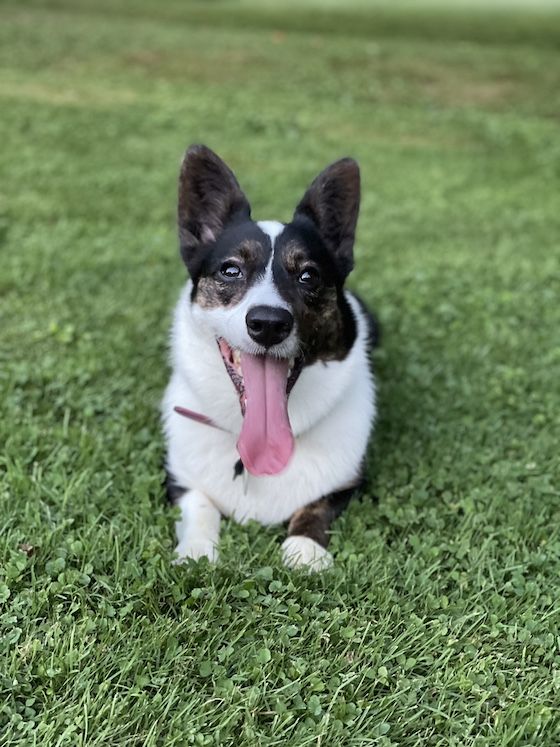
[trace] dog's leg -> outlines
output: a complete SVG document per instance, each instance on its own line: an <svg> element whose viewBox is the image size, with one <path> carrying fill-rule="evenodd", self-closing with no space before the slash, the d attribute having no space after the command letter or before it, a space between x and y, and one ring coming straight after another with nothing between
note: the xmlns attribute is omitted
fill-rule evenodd
<svg viewBox="0 0 560 747"><path fill-rule="evenodd" d="M175 551L178 556L174 563L181 563L187 558L197 559L206 556L212 562L217 561L218 557L217 547L219 538L221 516L219 511L207 496L199 490L188 490L176 502L181 511L181 518L175 525L178 544Z"/></svg>
<svg viewBox="0 0 560 747"><path fill-rule="evenodd" d="M332 563L332 556L326 549L330 540L329 529L333 520L342 513L356 490L355 486L334 493L304 507L293 514L288 524L288 536L282 545L282 554L284 563L291 568L305 567L313 571L320 571L329 567Z"/></svg>

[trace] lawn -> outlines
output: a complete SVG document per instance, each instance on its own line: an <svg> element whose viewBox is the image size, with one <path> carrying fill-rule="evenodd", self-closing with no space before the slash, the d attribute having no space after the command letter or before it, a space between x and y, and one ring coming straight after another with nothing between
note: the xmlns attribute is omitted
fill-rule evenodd
<svg viewBox="0 0 560 747"><path fill-rule="evenodd" d="M373 3L265 2L118 0L33 0L0 4L0 746L209 746L556 747L560 742L560 64L560 11L551 3L505 5ZM333 527L334 570L312 577L283 568L278 547L284 530L224 524L219 565L172 566L173 518L161 488L163 446L156 407L166 382L167 335L171 309L186 275L177 254L174 220L177 165L188 142L204 141L233 165L259 219L288 219L306 184L323 166L341 156L354 155L362 166L363 197L352 285L378 313L384 334L376 359L380 414L368 461L369 487Z"/></svg>

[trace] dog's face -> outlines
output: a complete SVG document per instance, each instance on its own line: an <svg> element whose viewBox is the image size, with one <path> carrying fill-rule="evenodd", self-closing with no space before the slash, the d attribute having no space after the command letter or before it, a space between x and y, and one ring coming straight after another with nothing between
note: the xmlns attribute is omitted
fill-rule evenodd
<svg viewBox="0 0 560 747"><path fill-rule="evenodd" d="M293 447L285 402L303 367L319 361L343 360L356 337L354 319L343 293L344 282L353 265L353 245L359 206L360 181L358 165L351 159L341 159L324 170L309 187L289 224L251 221L251 208L230 168L205 146L192 146L186 153L180 173L178 218L181 253L193 281L192 312L216 338L226 369L239 395L247 438L240 437L239 449L245 466L255 474L274 474L284 467ZM259 456L258 442L267 443L275 442Z"/></svg>

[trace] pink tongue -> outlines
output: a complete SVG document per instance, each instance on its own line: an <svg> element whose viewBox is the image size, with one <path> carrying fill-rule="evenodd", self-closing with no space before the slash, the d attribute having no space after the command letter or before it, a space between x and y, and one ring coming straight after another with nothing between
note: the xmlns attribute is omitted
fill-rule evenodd
<svg viewBox="0 0 560 747"><path fill-rule="evenodd" d="M294 449L294 439L288 417L286 388L289 364L287 360L281 360L266 356L255 356L241 353L241 365L244 381L246 404L245 414L242 429L237 445L243 464L250 473L256 476L277 474L287 466Z"/></svg>

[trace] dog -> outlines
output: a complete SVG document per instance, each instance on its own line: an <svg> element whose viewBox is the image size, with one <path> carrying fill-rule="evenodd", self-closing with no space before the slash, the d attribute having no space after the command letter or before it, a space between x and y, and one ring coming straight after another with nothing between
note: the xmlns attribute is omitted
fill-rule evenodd
<svg viewBox="0 0 560 747"><path fill-rule="evenodd" d="M343 285L353 266L353 247L360 200L360 171L353 158L340 159L320 173L305 193L289 223L251 220L251 207L233 172L212 150L200 144L188 148L179 171L178 218L180 253L190 276L176 306L171 335L172 374L162 402L162 421L167 444L167 492L178 508L176 562L205 557L217 561L221 515L243 523L252 519L264 525L287 523L287 537L281 546L285 565L317 571L330 567L333 558L327 549L330 524L344 509L361 481L365 455L376 412L375 388L369 353L378 333L375 321L362 302Z"/></svg>

